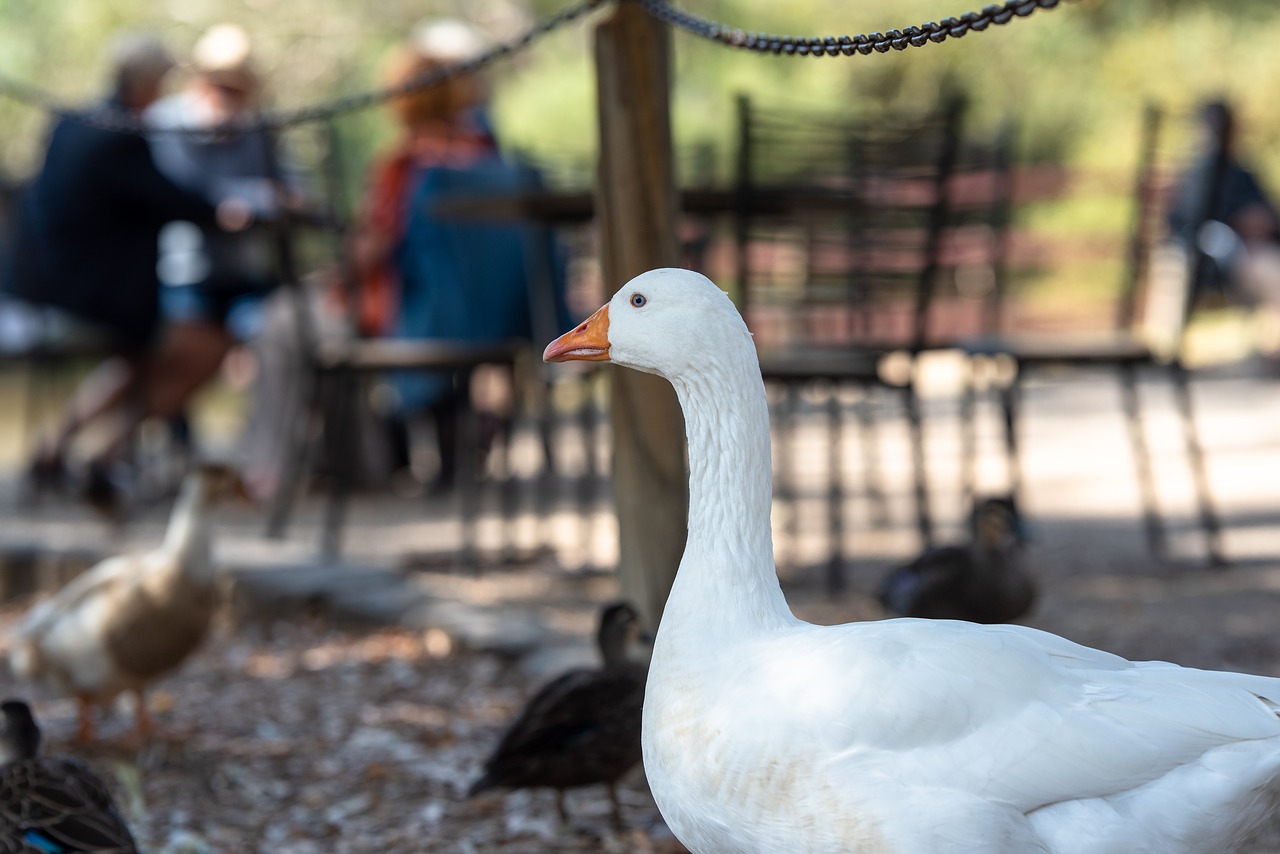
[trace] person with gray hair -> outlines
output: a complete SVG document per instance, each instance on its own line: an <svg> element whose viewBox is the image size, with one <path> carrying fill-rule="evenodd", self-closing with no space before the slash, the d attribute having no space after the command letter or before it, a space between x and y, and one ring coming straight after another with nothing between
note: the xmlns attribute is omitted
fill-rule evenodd
<svg viewBox="0 0 1280 854"><path fill-rule="evenodd" d="M173 55L164 43L148 33L128 32L117 35L112 44L110 58L113 82L112 95L114 100L125 107L130 112L140 112L159 98L162 91L162 81L177 64Z"/></svg>
<svg viewBox="0 0 1280 854"><path fill-rule="evenodd" d="M193 367L174 357L161 329L157 238L163 226L174 219L233 228L245 224L243 205L216 206L203 196L176 185L158 170L145 137L126 127L160 96L164 77L175 63L170 52L153 36L133 33L117 37L110 54L110 90L103 102L56 119L46 142L43 166L20 201L17 246L8 278L10 294L54 319L47 325L78 346L93 342L110 357L76 391L53 430L40 440L29 470L34 487L62 484L71 443L84 427L109 415L117 426L87 465L85 496L106 510L117 507L113 467L137 426L148 416L169 417L186 400L185 385Z"/></svg>

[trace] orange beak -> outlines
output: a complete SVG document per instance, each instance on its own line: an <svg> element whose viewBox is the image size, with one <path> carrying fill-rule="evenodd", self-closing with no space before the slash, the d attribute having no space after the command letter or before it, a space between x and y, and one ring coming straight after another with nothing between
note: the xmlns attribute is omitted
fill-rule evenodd
<svg viewBox="0 0 1280 854"><path fill-rule="evenodd" d="M602 362L610 360L608 335L609 325L608 304L598 310L579 326L550 343L545 350L543 356L545 362L561 362L574 360Z"/></svg>

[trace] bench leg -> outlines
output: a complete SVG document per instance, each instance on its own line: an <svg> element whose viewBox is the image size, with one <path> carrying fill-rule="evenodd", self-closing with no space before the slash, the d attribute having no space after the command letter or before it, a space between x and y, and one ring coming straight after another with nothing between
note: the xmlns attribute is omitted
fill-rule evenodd
<svg viewBox="0 0 1280 854"><path fill-rule="evenodd" d="M455 557L455 569L476 571L478 567L478 519L480 499L480 453L481 447L479 418L468 393L456 409L457 449L456 497L460 531L460 545ZM457 380L465 390L470 388L471 371L460 372Z"/></svg>
<svg viewBox="0 0 1280 854"><path fill-rule="evenodd" d="M1200 523L1205 535L1209 567L1218 568L1226 566L1227 562L1222 549L1220 523L1209 487L1206 463L1194 416L1188 373L1180 363L1176 362L1170 366L1189 461L1195 486Z"/></svg>
<svg viewBox="0 0 1280 854"><path fill-rule="evenodd" d="M351 371L342 371L335 378L335 409L331 431L326 429L326 442L333 471L332 483L321 529L320 547L322 556L330 559L337 558L341 551L343 527L346 519L347 507L356 476L356 470L362 457L359 424L359 384L356 374Z"/></svg>
<svg viewBox="0 0 1280 854"><path fill-rule="evenodd" d="M1017 500L1022 489L1023 479L1020 455L1020 442L1018 432L1019 408L1021 404L1021 387L1024 371L1022 365L1018 364L1014 367L1015 373L1009 383L1001 386L999 393L1006 458L1007 480L1009 487L1009 494Z"/></svg>
<svg viewBox="0 0 1280 854"><path fill-rule="evenodd" d="M964 361L959 415L960 439L960 466L962 506L971 506L976 492L976 389L977 357L967 357Z"/></svg>
<svg viewBox="0 0 1280 854"><path fill-rule="evenodd" d="M888 527L889 521L888 505L883 487L879 463L879 454L878 432L874 416L872 396L874 392L874 386L865 383L860 390L860 397L855 408L855 413L858 420L859 441L862 458L863 479L869 507L869 512L872 525L878 528Z"/></svg>
<svg viewBox="0 0 1280 854"><path fill-rule="evenodd" d="M828 419L828 471L829 485L828 500L829 522L829 556L826 578L827 594L835 595L841 593L845 587L843 556L844 533L843 529L844 501L843 487L844 451L843 423L840 398L840 383L832 381L829 391L827 415Z"/></svg>
<svg viewBox="0 0 1280 854"><path fill-rule="evenodd" d="M297 408L287 414L285 428L288 439L281 464L279 479L268 509L265 536L271 539L280 539L284 537L291 518L293 509L306 477L314 450L314 444L309 435L309 424L313 415L321 411L323 382L320 374L309 370L304 376L305 387L299 390Z"/></svg>
<svg viewBox="0 0 1280 854"><path fill-rule="evenodd" d="M599 474L596 454L599 431L599 419L593 394L594 386L591 374L583 378L583 398L579 415L579 424L582 436L584 464L577 490L580 529L579 534L584 566L591 566L592 543L595 517L595 501Z"/></svg>
<svg viewBox="0 0 1280 854"><path fill-rule="evenodd" d="M782 394L777 411L778 443L776 473L778 487L776 494L783 511L783 521L781 541L777 559L778 565L793 569L797 558L797 545L799 537L799 502L793 475L795 469L794 438L791 433L795 424L794 414L797 396L793 383L783 381Z"/></svg>
<svg viewBox="0 0 1280 854"><path fill-rule="evenodd" d="M923 551L933 548L932 526L929 509L929 501L921 405L916 389L914 372L917 366L913 364L912 369L913 375L904 389L904 404L907 414L912 452L914 475L914 493L917 528Z"/></svg>
<svg viewBox="0 0 1280 854"><path fill-rule="evenodd" d="M1139 399L1136 382L1136 368L1131 365L1123 365L1121 369L1121 387L1124 412L1129 428L1136 473L1143 505L1144 525L1149 549L1154 556L1164 557L1168 551L1159 514L1150 454L1140 416Z"/></svg>

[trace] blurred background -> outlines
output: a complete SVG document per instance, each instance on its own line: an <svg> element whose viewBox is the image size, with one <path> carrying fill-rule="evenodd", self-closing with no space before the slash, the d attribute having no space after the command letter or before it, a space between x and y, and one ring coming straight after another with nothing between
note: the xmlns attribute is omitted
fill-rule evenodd
<svg viewBox="0 0 1280 854"><path fill-rule="evenodd" d="M793 58L738 51L672 29L671 162L683 210L674 227L679 263L704 271L738 301L761 347L774 429L775 543L785 592L803 618L830 623L907 613L1024 622L1132 657L1280 675L1274 615L1280 603L1280 264L1279 10L1273 0L1080 0L938 45L845 58ZM171 736L136 745L117 702L87 756L110 769L140 840L160 851L679 851L635 771L623 780L621 829L602 790L573 794L568 825L538 790L467 801L464 795L503 729L539 685L571 666L598 662L593 635L601 605L627 595L652 624L666 592L645 601L615 575L620 555L611 451L637 435L613 413L610 372L540 364L541 347L615 291L598 222L599 123L594 39L607 5L486 66L463 111L477 108L461 148L444 147L442 175L480 150L500 168L477 175L459 169L452 195L394 197L406 221L379 223L383 169L428 150L399 101L282 129L269 177L278 206L252 224L277 303L253 334L232 339L177 414L139 423L116 469L76 451L41 457L42 439L102 354L27 342L25 320L0 312L0 626L18 626L29 607L105 557L157 548L172 520L215 515L223 600L208 640L177 675L159 677L149 708ZM0 0L0 182L6 203L40 177L52 115L29 98L6 97L7 80L35 84L62 108L81 108L106 96L116 34L142 30L160 37L179 61L164 87L179 92L198 76L192 51L212 26L232 22L247 36L263 108L286 111L406 80L403 52L433 20L465 24L464 55L516 40L566 4L547 0ZM496 259L520 242L515 283L474 298L489 309L508 296L521 304L512 330L428 331L365 324L371 254L398 264L405 295L416 272L399 252L414 240L463 243L450 262ZM969 12L958 0L857 3L688 0L680 8L742 29L799 36L873 32ZM237 461L253 503L191 510L175 499L204 456ZM904 595L933 560L948 573L989 562L1003 581L972 593L986 608ZM54 746L69 748L78 719L73 699L0 671L0 692L33 697ZM1260 204L1256 234L1215 206L1228 196ZM668 430L666 448L683 483L682 435ZM443 399L416 378L429 369L449 378ZM458 262L454 284L481 281L477 268ZM1244 190L1225 177L1228 163L1252 176ZM1277 851L1278 827L1249 852ZM271 411L274 439L254 431Z"/></svg>
<svg viewBox="0 0 1280 854"><path fill-rule="evenodd" d="M1267 0L1242 0L1226 9L1206 0L1135 0L1127 3L1081 0L1051 25L1039 20L986 37L955 40L944 50L911 50L837 62L801 62L729 50L678 31L674 36L673 132L682 181L732 181L736 140L735 95L748 92L757 103L820 113L926 110L947 85L963 91L969 102L966 131L991 137L1006 120L1016 118L1015 159L1084 172L1102 184L1132 181L1144 104L1155 103L1172 113L1187 115L1208 98L1226 98L1236 110L1239 148L1266 188L1280 182L1280 124L1270 103L1280 72L1269 50L1280 24ZM249 33L265 80L267 105L287 109L347 92L375 89L385 80L389 51L413 26L446 15L470 21L490 44L512 39L558 6L555 2L400 3L386 0L366 9L278 0L192 0L41 3L3 0L0 73L39 84L71 106L99 96L111 35L123 28L155 31L181 55L210 24L232 20ZM560 181L583 185L592 182L596 139L590 27L570 25L495 65L488 75L492 114L504 148L533 155ZM866 32L958 13L946 0L906 0L890 9L855 7L834 13L821 2L796 2L784 8L728 0L701 4L697 13L762 32L791 33ZM1129 214L1126 195L1089 193L1087 198L1026 206L1013 213L1026 232L1103 248L1125 232ZM1067 263L1014 270L1011 287L1027 298L1063 303L1104 296L1122 278L1123 252L1096 251ZM355 207L373 154L394 135L394 122L386 110L372 109L344 116L336 123L345 189L338 203ZM13 182L29 178L38 165L47 116L12 99L0 99L0 175ZM1252 327L1206 345L1228 351L1201 356L1193 339L1193 359L1237 357L1245 341L1275 333ZM1164 144L1190 152L1196 131L1193 121L1167 125Z"/></svg>
<svg viewBox="0 0 1280 854"><path fill-rule="evenodd" d="M674 134L681 143L708 141L727 159L731 150L732 91L747 90L764 100L823 110L854 102L901 105L932 102L943 80L962 80L974 101L975 121L994 127L1015 105L1023 125L1025 157L1116 168L1126 165L1136 116L1145 100L1156 99L1175 109L1194 106L1207 96L1228 96L1237 106L1260 172L1272 179L1280 168L1275 142L1280 135L1268 101L1280 74L1268 51L1279 25L1266 0L1243 0L1226 8L1205 0L1136 0L1125 4L1082 0L1056 21L1009 29L997 38L958 40L942 51L909 51L842 63L798 63L743 54L677 34ZM97 95L110 34L125 27L153 29L181 51L212 24L233 19L250 33L273 89L272 103L285 108L356 89L376 87L386 52L408 30L433 16L469 19L496 42L518 35L536 18L559 8L556 2L379 2L358 10L338 2L179 0L118 0L46 3L5 0L2 71L19 79L36 81L72 103ZM589 159L595 149L589 29L570 26L520 55L494 73L494 114L512 144ZM761 32L802 35L868 32L958 14L959 9L941 0L906 0L889 8L859 6L834 12L823 3L800 0L783 9L744 0L707 0L696 13ZM43 117L11 102L4 103L3 166L15 176L33 169ZM351 157L369 157L388 121L372 113L353 119Z"/></svg>

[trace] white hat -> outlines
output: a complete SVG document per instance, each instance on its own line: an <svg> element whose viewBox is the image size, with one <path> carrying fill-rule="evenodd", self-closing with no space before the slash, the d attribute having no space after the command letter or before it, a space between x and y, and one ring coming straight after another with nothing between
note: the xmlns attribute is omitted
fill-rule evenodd
<svg viewBox="0 0 1280 854"><path fill-rule="evenodd" d="M196 72L221 84L250 91L258 88L259 80L253 61L251 42L246 32L236 24L221 23L209 28L196 43L192 52L192 64Z"/></svg>
<svg viewBox="0 0 1280 854"><path fill-rule="evenodd" d="M488 45L488 41L479 30L464 21L454 18L443 18L419 25L413 32L411 42L417 50L425 56L447 63L463 62L474 58L484 51Z"/></svg>

